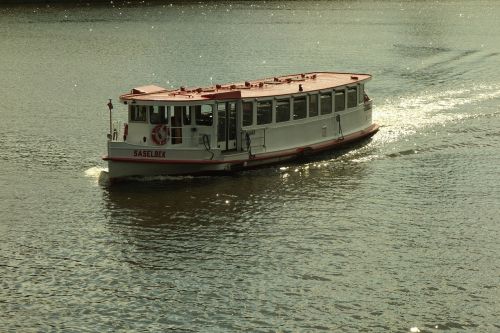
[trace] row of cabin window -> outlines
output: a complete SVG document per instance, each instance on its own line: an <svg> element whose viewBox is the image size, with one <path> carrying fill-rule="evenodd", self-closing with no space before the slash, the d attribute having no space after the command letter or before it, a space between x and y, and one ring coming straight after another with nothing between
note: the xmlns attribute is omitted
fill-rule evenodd
<svg viewBox="0 0 500 333"><path fill-rule="evenodd" d="M147 122L147 115L149 112L149 122L152 124L170 124L173 126L191 125L193 122L193 117L195 120L195 124L203 126L212 126L213 122L213 109L212 105L179 106L159 106L129 105L129 120L133 122Z"/></svg>
<svg viewBox="0 0 500 333"><path fill-rule="evenodd" d="M307 116L312 117L318 116L318 114L322 115L331 114L333 105L332 100L332 94L335 94L335 112L344 111L346 107L346 90L340 90L316 94L311 94L307 96L299 96L281 99L276 99L275 106L275 112L276 116L275 121L277 123L306 118ZM256 101L256 125L268 124L272 122L273 110L273 100ZM243 102L243 126L250 126L254 124L254 102ZM347 88L347 108L355 107L363 101L363 94L358 94L357 87Z"/></svg>
<svg viewBox="0 0 500 333"><path fill-rule="evenodd" d="M213 122L213 105L203 104L205 105L185 106L159 106L129 105L129 120L133 122L146 122L148 111L150 124L169 124L169 115L172 126L192 125L193 115L195 120L195 125L208 126L212 126ZM313 117L332 113L332 94L335 94L335 112L346 110L345 90L340 90L317 94L311 94L307 96L298 96L290 98L276 100L276 123L306 118L307 116ZM272 122L272 100L264 100L262 101L257 101L256 110L257 114L256 125L268 124ZM347 88L347 108L354 107L363 102L363 86L362 84L359 95L356 87ZM242 102L243 109L242 126L249 126L253 125L254 119L254 113L253 102Z"/></svg>

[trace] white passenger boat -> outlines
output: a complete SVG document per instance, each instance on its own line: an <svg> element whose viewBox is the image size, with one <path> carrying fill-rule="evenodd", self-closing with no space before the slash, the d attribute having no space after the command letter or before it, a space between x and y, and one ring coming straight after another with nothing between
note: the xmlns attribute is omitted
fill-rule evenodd
<svg viewBox="0 0 500 333"><path fill-rule="evenodd" d="M372 102L365 92L365 83L371 79L371 75L363 74L324 72L315 72L282 76L203 88L181 88L172 90L152 85L135 88L129 93L120 96L120 101L128 106L128 122L120 126L113 122L111 116L112 105L110 100L110 133L108 137L108 154L102 158L109 163L108 175L110 180L136 176L177 175L232 171L280 162L342 146L373 135L380 127L372 122Z"/></svg>

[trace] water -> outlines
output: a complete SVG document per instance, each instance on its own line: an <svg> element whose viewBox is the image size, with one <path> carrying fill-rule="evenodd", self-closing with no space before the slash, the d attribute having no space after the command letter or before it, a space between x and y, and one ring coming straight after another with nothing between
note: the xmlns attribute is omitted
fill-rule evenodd
<svg viewBox="0 0 500 333"><path fill-rule="evenodd" d="M495 0L457 1L208 2L77 5L0 7L0 116L0 327L5 332L177 331L182 332L410 332L499 332L500 220L500 48L498 44L500 8ZM115 98L133 87L150 83L168 87L207 85L283 74L321 70L369 72L375 76L366 89L375 102L374 119L382 128L374 138L350 150L322 155L314 161L288 164L220 177L161 177L110 187L99 180L106 165L99 158L106 150L107 98ZM115 116L124 120L124 113L116 110Z"/></svg>

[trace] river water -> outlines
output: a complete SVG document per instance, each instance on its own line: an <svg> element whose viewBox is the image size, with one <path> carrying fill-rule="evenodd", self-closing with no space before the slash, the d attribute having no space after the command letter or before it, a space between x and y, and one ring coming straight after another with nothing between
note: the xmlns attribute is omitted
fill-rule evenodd
<svg viewBox="0 0 500 333"><path fill-rule="evenodd" d="M462 1L377 1L216 2L116 4L0 7L0 284L0 331L5 332L406 332L499 332L500 326L500 7L496 0ZM100 158L105 152L108 121L107 98L115 99L115 118L126 117L116 98L136 85L155 84L166 87L209 85L290 73L322 70L363 72L375 75L366 90L374 100L374 120L382 126L375 138L345 151L325 154L312 161L281 165L219 177L162 177L110 187L98 180L106 166Z"/></svg>

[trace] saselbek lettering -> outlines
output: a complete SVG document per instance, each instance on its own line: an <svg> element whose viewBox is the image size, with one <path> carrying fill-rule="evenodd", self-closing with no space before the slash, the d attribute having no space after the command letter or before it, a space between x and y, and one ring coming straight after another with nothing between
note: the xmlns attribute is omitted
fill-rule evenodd
<svg viewBox="0 0 500 333"><path fill-rule="evenodd" d="M151 150L134 150L133 152L133 156L135 157L150 158L165 158L165 151Z"/></svg>

